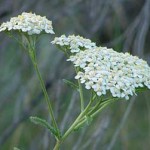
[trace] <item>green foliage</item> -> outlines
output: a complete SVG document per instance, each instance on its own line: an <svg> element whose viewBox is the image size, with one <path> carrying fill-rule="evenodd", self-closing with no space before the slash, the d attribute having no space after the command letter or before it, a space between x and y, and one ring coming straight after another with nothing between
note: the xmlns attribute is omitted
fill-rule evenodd
<svg viewBox="0 0 150 150"><path fill-rule="evenodd" d="M31 122L37 125L39 125L43 127L48 129L50 132L51 133L58 138L60 137L60 132L58 131L45 120L38 117L35 117L31 116L30 119Z"/></svg>

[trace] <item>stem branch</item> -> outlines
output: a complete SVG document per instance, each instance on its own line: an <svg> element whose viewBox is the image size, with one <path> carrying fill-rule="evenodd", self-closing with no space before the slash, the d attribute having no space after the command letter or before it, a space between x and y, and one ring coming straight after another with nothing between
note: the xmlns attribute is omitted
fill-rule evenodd
<svg viewBox="0 0 150 150"><path fill-rule="evenodd" d="M93 101L91 100L87 106L80 114L76 119L69 129L68 129L64 135L63 134L62 140L66 139L69 134L74 130L74 126L75 128L76 126L80 121L81 118L85 116L89 109Z"/></svg>
<svg viewBox="0 0 150 150"><path fill-rule="evenodd" d="M40 82L40 84L44 94L46 102L47 103L50 115L50 117L51 117L54 128L58 130L58 128L54 115L50 101L49 97L46 90L45 85L40 73L38 68L37 63L34 63L34 67L36 72L38 76L38 78Z"/></svg>
<svg viewBox="0 0 150 150"><path fill-rule="evenodd" d="M84 108L84 104L83 91L82 86L78 78L79 91L80 95L81 107L81 112L83 112Z"/></svg>
<svg viewBox="0 0 150 150"><path fill-rule="evenodd" d="M31 59L35 70L37 75L40 82L40 85L42 89L45 99L46 102L48 106L48 111L49 109L50 116L52 120L52 123L55 129L59 132L59 129L56 122L53 111L49 96L48 97L48 93L47 93L45 85L39 70L36 57L35 48L35 42L34 40L32 45L32 40L31 42L29 38L28 42L29 40L29 55ZM55 137L56 139L58 138L56 137Z"/></svg>
<svg viewBox="0 0 150 150"><path fill-rule="evenodd" d="M60 148L60 144L62 143L58 140L57 140L56 144L53 150L59 150Z"/></svg>
<svg viewBox="0 0 150 150"><path fill-rule="evenodd" d="M93 109L87 113L88 116L92 118L93 118L100 112L108 105L117 100L111 99L109 100L108 100L105 102L101 103L97 103L95 106L94 108L93 106ZM87 120L87 118L85 117L83 118L81 118L77 125L76 124L75 129L77 129L83 125Z"/></svg>

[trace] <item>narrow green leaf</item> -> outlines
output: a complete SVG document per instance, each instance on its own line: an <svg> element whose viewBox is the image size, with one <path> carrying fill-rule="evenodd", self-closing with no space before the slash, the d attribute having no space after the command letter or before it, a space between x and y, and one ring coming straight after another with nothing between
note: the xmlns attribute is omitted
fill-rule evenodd
<svg viewBox="0 0 150 150"><path fill-rule="evenodd" d="M63 82L74 89L78 89L78 86L74 83L68 80L64 79L63 78Z"/></svg>
<svg viewBox="0 0 150 150"><path fill-rule="evenodd" d="M31 122L37 125L38 125L42 126L46 128L55 136L59 138L60 136L60 132L58 131L53 127L45 120L38 117L35 117L31 116L30 119Z"/></svg>

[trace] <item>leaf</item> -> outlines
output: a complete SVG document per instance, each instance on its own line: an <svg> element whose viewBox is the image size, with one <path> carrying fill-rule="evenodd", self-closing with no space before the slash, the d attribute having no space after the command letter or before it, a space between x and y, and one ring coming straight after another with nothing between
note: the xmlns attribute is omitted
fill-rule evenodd
<svg viewBox="0 0 150 150"><path fill-rule="evenodd" d="M74 89L78 89L78 86L74 83L68 80L64 79L63 78L63 82L66 83L66 84Z"/></svg>
<svg viewBox="0 0 150 150"><path fill-rule="evenodd" d="M45 120L38 117L35 117L31 116L30 119L31 122L37 125L38 125L42 126L46 128L55 136L59 138L60 136L60 132L58 131L53 127Z"/></svg>

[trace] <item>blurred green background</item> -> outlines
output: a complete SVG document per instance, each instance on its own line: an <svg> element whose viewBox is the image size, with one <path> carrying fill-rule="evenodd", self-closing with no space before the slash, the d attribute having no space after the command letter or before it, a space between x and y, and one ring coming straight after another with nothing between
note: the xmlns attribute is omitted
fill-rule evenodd
<svg viewBox="0 0 150 150"><path fill-rule="evenodd" d="M67 62L65 56L57 48L50 44L50 41L56 36L63 34L69 35L70 34L80 35L90 39L99 45L104 46L111 47L120 52L129 52L134 55L136 55L145 60L150 64L150 0L63 0L0 0L0 23L9 20L9 18L18 15L24 11L29 12L34 12L42 16L47 16L48 19L52 20L55 33L54 37L50 35L43 35L40 39L37 48L38 61L49 95L51 96L56 118L62 131L67 129L79 112L80 108L79 95L63 83L62 79L69 79L73 80L74 76L74 72L71 64ZM29 120L29 116L34 115L45 118L50 121L45 103L43 101L43 96L36 76L30 61L25 53L14 40L7 37L4 33L0 33L0 150L12 150L15 145L22 150L48 150L53 147L54 143L53 137L44 129L34 125ZM62 150L150 150L150 91L146 91L128 101L121 101L108 107L95 119L91 125L72 134L62 145Z"/></svg>

